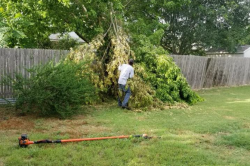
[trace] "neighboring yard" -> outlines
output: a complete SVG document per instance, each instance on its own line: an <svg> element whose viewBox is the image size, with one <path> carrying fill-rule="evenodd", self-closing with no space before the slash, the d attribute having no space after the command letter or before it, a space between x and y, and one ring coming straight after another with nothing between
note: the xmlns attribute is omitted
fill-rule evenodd
<svg viewBox="0 0 250 166"><path fill-rule="evenodd" d="M250 165L250 90L250 85L245 87L225 88L197 91L201 96L205 98L205 101L184 109L170 109L161 111L133 112L124 110L117 108L115 103L99 106L84 108L83 113L70 119L65 120L61 120L54 118L44 118L33 116L18 116L11 107L6 107L0 106L0 166L5 165L11 165L15 166L22 165L103 165L107 166L112 165L118 166L123 165L146 165L150 166L157 165L228 165ZM54 140L58 139L125 135L146 133L151 136L160 136L163 138L150 140L138 139L123 139L73 143L30 145L27 149L19 148L17 139L23 133L27 133L30 139L34 141L42 139L50 139Z"/></svg>

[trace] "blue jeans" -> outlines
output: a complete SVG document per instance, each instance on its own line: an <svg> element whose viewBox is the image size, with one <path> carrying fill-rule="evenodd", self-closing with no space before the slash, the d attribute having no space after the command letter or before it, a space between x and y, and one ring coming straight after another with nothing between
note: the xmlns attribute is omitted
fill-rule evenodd
<svg viewBox="0 0 250 166"><path fill-rule="evenodd" d="M118 94L118 105L124 107L125 107L129 104L128 103L131 93L130 87L129 86L126 90L125 85L119 84L119 90L123 91L124 93L125 91L125 96L122 102L120 98Z"/></svg>

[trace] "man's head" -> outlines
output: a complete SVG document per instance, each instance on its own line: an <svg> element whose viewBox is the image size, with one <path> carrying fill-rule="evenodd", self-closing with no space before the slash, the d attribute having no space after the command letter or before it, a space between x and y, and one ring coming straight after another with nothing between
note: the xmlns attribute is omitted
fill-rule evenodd
<svg viewBox="0 0 250 166"><path fill-rule="evenodd" d="M134 62L134 60L133 59L129 59L128 64L129 62L129 65L133 66Z"/></svg>

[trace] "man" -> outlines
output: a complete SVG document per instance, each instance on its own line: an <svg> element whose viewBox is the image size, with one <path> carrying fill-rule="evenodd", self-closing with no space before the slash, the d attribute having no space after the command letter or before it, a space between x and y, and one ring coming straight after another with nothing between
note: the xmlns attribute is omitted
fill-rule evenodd
<svg viewBox="0 0 250 166"><path fill-rule="evenodd" d="M118 82L119 88L119 92L120 90L124 92L125 92L125 96L123 101L122 102L119 95L118 98L118 105L122 107L124 110L124 108L129 109L128 104L128 103L131 93L130 87L129 87L126 89L125 87L128 79L133 77L134 75L134 68L132 67L134 62L133 58L132 60L131 58L128 62L128 64L123 64L123 65L118 67L118 69L120 72L120 74Z"/></svg>

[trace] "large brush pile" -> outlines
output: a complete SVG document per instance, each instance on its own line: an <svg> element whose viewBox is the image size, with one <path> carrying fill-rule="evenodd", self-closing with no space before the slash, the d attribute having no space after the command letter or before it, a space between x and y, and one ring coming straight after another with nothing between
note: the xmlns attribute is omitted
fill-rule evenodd
<svg viewBox="0 0 250 166"><path fill-rule="evenodd" d="M201 99L193 92L188 85L185 78L182 75L178 67L174 63L171 58L164 55L153 55L152 59L155 61L148 66L146 62L142 62L134 64L135 74L134 78L130 79L127 84L130 86L132 93L129 104L132 107L136 108L159 107L165 102L170 103L184 101L190 104L192 104ZM132 58L136 60L136 57L131 49L129 45L129 40L128 36L121 32L117 35L97 36L91 43L82 45L75 50L71 52L67 59L72 60L77 63L83 61L87 61L88 67L87 65L86 71L82 71L84 75L88 75L93 84L99 89L99 98L103 100L109 96L117 97L118 91L118 81L119 75L118 70L118 66L124 63L127 63L128 59Z"/></svg>

